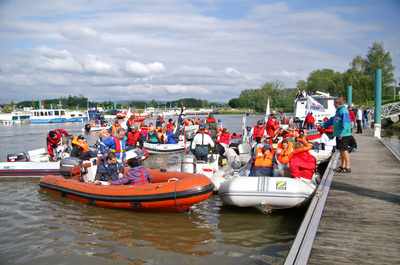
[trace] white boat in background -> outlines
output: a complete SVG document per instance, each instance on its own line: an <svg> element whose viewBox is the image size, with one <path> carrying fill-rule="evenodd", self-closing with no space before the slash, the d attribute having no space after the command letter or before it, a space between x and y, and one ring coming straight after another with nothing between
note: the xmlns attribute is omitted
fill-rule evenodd
<svg viewBox="0 0 400 265"><path fill-rule="evenodd" d="M76 110L77 111L68 111L66 112L67 116L66 121L69 122L82 122L86 120L87 120L87 115L84 113L80 111Z"/></svg>
<svg viewBox="0 0 400 265"><path fill-rule="evenodd" d="M0 116L0 123L5 124L12 124L25 123L29 123L29 119L31 115L30 112L26 111L13 111L9 113L1 113Z"/></svg>
<svg viewBox="0 0 400 265"><path fill-rule="evenodd" d="M226 204L241 207L254 207L265 213L269 213L271 209L288 208L299 206L308 200L313 194L317 186L316 180L304 180L282 177L237 177L228 180L222 183L218 191L219 198Z"/></svg>
<svg viewBox="0 0 400 265"><path fill-rule="evenodd" d="M35 110L30 110L31 115L30 118L30 122L33 123L59 123L66 122L68 117L67 114L67 110L63 109L39 109Z"/></svg>
<svg viewBox="0 0 400 265"><path fill-rule="evenodd" d="M317 94L310 96L315 100L323 106L325 110L324 112L313 112L313 115L317 123L321 123L325 117L329 118L335 115L336 110L334 106L333 102L336 97L333 97L328 93L317 91ZM307 104L307 97L300 97L295 100L294 107L294 122L301 124L304 122L305 118L309 111ZM300 128L303 126L297 126Z"/></svg>

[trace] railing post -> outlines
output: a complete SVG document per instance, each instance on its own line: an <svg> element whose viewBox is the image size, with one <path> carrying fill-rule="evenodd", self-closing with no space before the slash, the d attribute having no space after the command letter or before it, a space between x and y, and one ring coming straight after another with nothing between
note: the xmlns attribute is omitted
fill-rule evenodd
<svg viewBox="0 0 400 265"><path fill-rule="evenodd" d="M381 106L382 82L382 78L381 80L382 74L382 70L380 69L376 69L375 72L375 104L374 131L374 136L378 138L379 140L381 137Z"/></svg>
<svg viewBox="0 0 400 265"><path fill-rule="evenodd" d="M351 108L353 104L352 103L352 87L350 84L348 87L348 98L347 102L348 100L348 104Z"/></svg>

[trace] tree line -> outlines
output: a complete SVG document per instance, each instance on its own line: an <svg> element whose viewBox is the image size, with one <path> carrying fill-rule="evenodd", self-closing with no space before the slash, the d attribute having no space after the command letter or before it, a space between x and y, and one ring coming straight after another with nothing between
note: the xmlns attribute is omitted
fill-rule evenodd
<svg viewBox="0 0 400 265"><path fill-rule="evenodd" d="M297 91L303 91L316 93L316 91L327 92L334 96L347 98L348 86L352 85L352 101L361 104L374 100L374 89L375 69L382 69L382 99L390 99L393 94L393 89L396 84L394 77L394 68L390 53L385 51L382 42L373 42L368 52L365 57L358 55L350 62L350 68L342 73L329 69L321 69L311 72L306 80L299 80L296 85L296 88L285 88L281 81L267 82L257 89L248 89L241 92L240 96L229 101L229 106L235 108L244 108L253 109L258 112L264 112L266 108L269 97L271 108L276 108L285 111L293 111L293 105Z"/></svg>

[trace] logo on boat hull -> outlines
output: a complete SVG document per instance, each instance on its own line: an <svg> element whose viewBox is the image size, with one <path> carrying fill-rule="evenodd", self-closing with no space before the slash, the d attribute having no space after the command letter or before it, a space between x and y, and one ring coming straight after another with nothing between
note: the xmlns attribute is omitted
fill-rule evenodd
<svg viewBox="0 0 400 265"><path fill-rule="evenodd" d="M276 184L276 190L286 190L286 181L277 181Z"/></svg>

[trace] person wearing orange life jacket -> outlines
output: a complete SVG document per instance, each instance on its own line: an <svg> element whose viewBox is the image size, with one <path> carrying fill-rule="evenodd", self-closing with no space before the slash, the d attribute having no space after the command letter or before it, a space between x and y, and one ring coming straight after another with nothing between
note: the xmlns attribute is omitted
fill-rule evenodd
<svg viewBox="0 0 400 265"><path fill-rule="evenodd" d="M275 116L272 116L270 120L269 119L266 125L267 133L270 137L270 138L274 138L275 134L275 131L279 128L279 124Z"/></svg>
<svg viewBox="0 0 400 265"><path fill-rule="evenodd" d="M278 145L276 151L278 163L278 172L281 173L281 172L285 167L289 167L289 156L293 149L293 143L288 141L289 140L285 139L281 141L283 142L278 143Z"/></svg>
<svg viewBox="0 0 400 265"><path fill-rule="evenodd" d="M54 130L49 132L46 138L47 148L49 154L52 161L57 161L57 159L55 156L56 149L57 145L61 143L62 137L64 135L72 136L72 134L70 134L66 131L63 129L56 129Z"/></svg>
<svg viewBox="0 0 400 265"><path fill-rule="evenodd" d="M156 127L163 127L165 124L165 122L162 114L159 114L157 119L156 122Z"/></svg>
<svg viewBox="0 0 400 265"><path fill-rule="evenodd" d="M118 129L119 128L121 128L121 125L120 125L118 120L116 120L114 124L107 130L110 135L114 135L115 133Z"/></svg>
<svg viewBox="0 0 400 265"><path fill-rule="evenodd" d="M121 127L117 129L117 136L113 135L110 136L104 140L100 143L100 150L103 155L107 154L111 152L115 153L117 157L117 159L121 161L121 162L125 162L126 155L125 150L126 145L125 134L125 129ZM108 150L105 149L108 148Z"/></svg>
<svg viewBox="0 0 400 265"><path fill-rule="evenodd" d="M74 138L72 142L72 148L71 157L76 157L83 160L84 159L88 159L97 157L97 153L96 155L93 151L89 150L89 147L85 139L82 135L79 135Z"/></svg>
<svg viewBox="0 0 400 265"><path fill-rule="evenodd" d="M271 176L278 177L278 166L277 162L273 148L268 143L263 146L258 148L255 154L251 158L245 168L246 176Z"/></svg>
<svg viewBox="0 0 400 265"><path fill-rule="evenodd" d="M267 135L265 127L263 126L263 122L264 121L260 120L256 123L258 124L252 128L249 133L249 136L251 140L250 145L252 147L257 143L256 140L257 137L266 138L267 138Z"/></svg>
<svg viewBox="0 0 400 265"><path fill-rule="evenodd" d="M169 119L169 121L167 125L167 133L171 131L171 126L174 124L173 119Z"/></svg>
<svg viewBox="0 0 400 265"><path fill-rule="evenodd" d="M293 152L289 156L289 167L292 177L299 179L304 179L311 180L315 172L316 166L316 158L309 153L308 151L312 149L312 147L309 143L302 139L298 138L298 142L295 143Z"/></svg>

